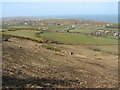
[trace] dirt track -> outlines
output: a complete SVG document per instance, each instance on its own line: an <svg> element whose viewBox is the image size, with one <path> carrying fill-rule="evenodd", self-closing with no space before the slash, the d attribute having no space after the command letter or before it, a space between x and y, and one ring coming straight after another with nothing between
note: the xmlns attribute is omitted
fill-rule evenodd
<svg viewBox="0 0 120 90"><path fill-rule="evenodd" d="M87 46L83 45L61 45L49 44L50 46L60 48L64 53L52 51L45 48L42 48L40 43L33 42L33 41L12 38L7 42L3 42L3 87L32 87L36 88L45 87L64 87L62 88L76 87L87 88L85 87L92 88L113 88L117 87L117 81L118 77L117 73L118 71L118 67L117 63L118 63L117 57L116 55L102 52L97 52L87 48ZM72 51L74 54L72 55L68 54Z"/></svg>

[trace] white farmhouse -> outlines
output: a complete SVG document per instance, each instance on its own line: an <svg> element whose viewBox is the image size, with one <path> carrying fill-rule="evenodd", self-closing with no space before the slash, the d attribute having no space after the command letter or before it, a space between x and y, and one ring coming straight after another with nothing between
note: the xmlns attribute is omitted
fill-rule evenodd
<svg viewBox="0 0 120 90"><path fill-rule="evenodd" d="M23 24L28 25L28 23L26 22Z"/></svg>

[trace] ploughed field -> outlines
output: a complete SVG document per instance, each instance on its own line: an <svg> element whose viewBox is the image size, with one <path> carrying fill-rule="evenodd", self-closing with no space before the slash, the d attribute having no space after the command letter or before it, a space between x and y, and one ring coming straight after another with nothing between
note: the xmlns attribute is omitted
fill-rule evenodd
<svg viewBox="0 0 120 90"><path fill-rule="evenodd" d="M104 32L112 30L117 32L116 28L106 27L102 27L106 25L106 23L102 22L89 21L83 20L73 20L53 19L47 19L36 22L36 21L25 22L28 24L23 26L23 22L19 22L16 24L10 20L5 23L9 23L9 25L5 24L3 29L0 32L3 36L2 41L2 47L3 69L3 88L11 88L9 87L16 88L22 87L29 88L40 88L47 87L68 88L72 87L89 88L116 88L118 83L118 73L117 75L118 69L118 36L106 36L106 33L102 33L101 36L92 35L93 32L100 29ZM113 26L117 26L114 23ZM22 25L17 25L20 24Z"/></svg>

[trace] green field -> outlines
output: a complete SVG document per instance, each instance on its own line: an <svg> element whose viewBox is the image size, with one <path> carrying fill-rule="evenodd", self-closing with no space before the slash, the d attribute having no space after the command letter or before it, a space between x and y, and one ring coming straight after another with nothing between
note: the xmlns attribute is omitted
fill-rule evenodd
<svg viewBox="0 0 120 90"><path fill-rule="evenodd" d="M106 29L104 28L92 26L87 26L89 27L85 26L78 26L76 27L75 28L75 29L69 31L72 32L79 32L87 34L91 34L91 33L96 31L98 29Z"/></svg>
<svg viewBox="0 0 120 90"><path fill-rule="evenodd" d="M0 32L4 31L4 32L9 30L7 29L0 29Z"/></svg>
<svg viewBox="0 0 120 90"><path fill-rule="evenodd" d="M17 29L22 28L32 28L29 26L14 26L9 28L19 28Z"/></svg>
<svg viewBox="0 0 120 90"><path fill-rule="evenodd" d="M30 38L38 40L42 40L44 37L45 39L55 41L66 44L91 44L95 45L108 44L118 44L118 40L111 39L99 37L85 35L77 33L63 33L53 32L49 33L51 32L45 33L45 31L42 35L41 33L40 36L43 37L42 39L35 36L35 33L39 33L41 31L31 30L18 30L14 31L6 31L2 33L9 34L18 36Z"/></svg>
<svg viewBox="0 0 120 90"><path fill-rule="evenodd" d="M45 33L41 34L41 36L46 38L47 39L54 40L62 43L69 44L92 44L96 45L97 43L97 45L106 44L118 44L118 40L116 40L105 38L92 36L88 36L75 33Z"/></svg>
<svg viewBox="0 0 120 90"><path fill-rule="evenodd" d="M29 30L18 30L14 31L7 31L3 33L8 34L24 37L31 38L38 40L39 40L41 39L37 37L36 38L35 33L37 33L41 31Z"/></svg>
<svg viewBox="0 0 120 90"><path fill-rule="evenodd" d="M79 32L87 34L91 34L93 32L97 31L98 29L109 30L116 30L117 32L118 29L109 28L101 27L89 26L76 26L78 27L74 27L76 28L69 31L72 32Z"/></svg>

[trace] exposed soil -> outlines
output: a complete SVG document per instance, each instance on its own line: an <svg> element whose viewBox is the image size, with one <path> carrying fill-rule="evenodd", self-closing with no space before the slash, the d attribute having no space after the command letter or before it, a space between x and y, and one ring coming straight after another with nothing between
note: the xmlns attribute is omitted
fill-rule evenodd
<svg viewBox="0 0 120 90"><path fill-rule="evenodd" d="M71 45L47 44L49 45L60 49L64 52L58 52L41 47L42 44L27 40L20 39L14 38L12 38L8 41L3 42L3 48L2 52L3 52L2 56L3 60L3 88L17 87L36 88L48 87L63 88L77 87L80 88L115 88L119 85L117 85L118 81L118 74L117 76L118 70L118 60L117 55L106 53L101 51L101 52L94 51L88 48L88 45ZM73 52L73 55L70 55L70 52Z"/></svg>

